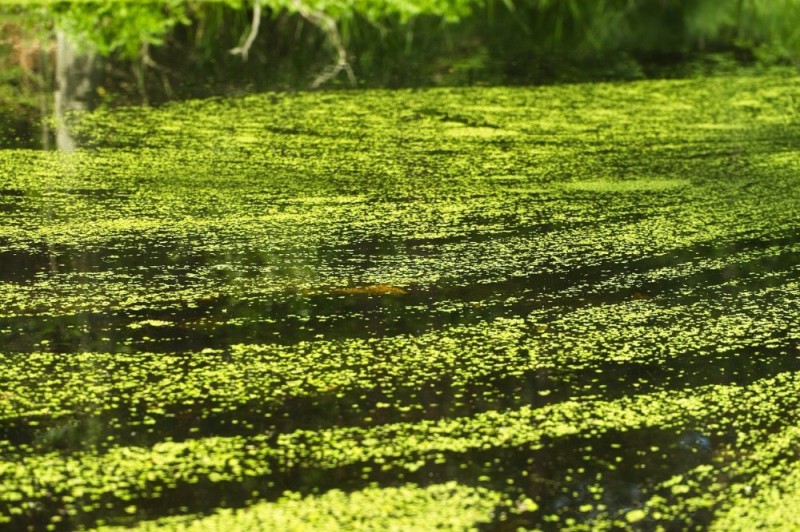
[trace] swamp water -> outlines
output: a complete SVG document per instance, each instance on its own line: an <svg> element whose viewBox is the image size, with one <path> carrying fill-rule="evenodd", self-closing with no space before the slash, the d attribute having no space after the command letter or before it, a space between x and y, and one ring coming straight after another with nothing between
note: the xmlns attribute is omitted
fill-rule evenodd
<svg viewBox="0 0 800 532"><path fill-rule="evenodd" d="M75 130L82 147L77 153L0 150L0 526L13 530L136 527L203 530L354 529L679 529L695 526L726 530L797 524L800 501L800 328L800 79L765 77L526 88L488 88L261 95L100 112L82 117Z"/></svg>

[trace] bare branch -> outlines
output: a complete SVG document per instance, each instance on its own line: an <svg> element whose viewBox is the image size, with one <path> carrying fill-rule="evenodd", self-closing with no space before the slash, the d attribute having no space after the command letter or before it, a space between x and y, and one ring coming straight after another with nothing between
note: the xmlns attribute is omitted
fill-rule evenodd
<svg viewBox="0 0 800 532"><path fill-rule="evenodd" d="M173 98L174 92L171 83L170 83L168 74L174 74L173 70L155 61L149 53L149 45L145 42L140 49L140 55L143 67L149 67L155 70L160 74L162 85L166 94L169 98Z"/></svg>
<svg viewBox="0 0 800 532"><path fill-rule="evenodd" d="M254 0L253 9L252 22L250 31L243 45L230 50L230 53L236 55L241 55L244 61L246 61L248 56L249 51L255 40L259 31L261 16L261 0Z"/></svg>
<svg viewBox="0 0 800 532"><path fill-rule="evenodd" d="M344 70L346 73L351 84L355 85L357 81L352 69L347 59L347 52L344 46L335 21L332 17L321 11L312 9L300 0L292 0L292 6L302 17L316 26L324 32L337 53L337 61L333 64L323 70L314 80L311 85L312 88L316 88L328 81Z"/></svg>
<svg viewBox="0 0 800 532"><path fill-rule="evenodd" d="M347 52L342 40L335 20L329 15L321 11L312 9L301 0L292 0L292 8L305 19L322 30L337 53L337 58L335 63L325 68L312 82L311 87L316 88L333 78L341 72L345 71L351 84L355 85L357 80L347 58ZM257 36L259 30L261 14L261 0L254 0L251 29L243 45L229 51L233 55L241 55L246 61L250 49Z"/></svg>

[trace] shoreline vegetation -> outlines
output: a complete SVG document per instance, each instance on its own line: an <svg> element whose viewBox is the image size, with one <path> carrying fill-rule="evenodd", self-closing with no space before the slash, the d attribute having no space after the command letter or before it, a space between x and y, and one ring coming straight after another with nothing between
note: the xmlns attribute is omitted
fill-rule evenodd
<svg viewBox="0 0 800 532"><path fill-rule="evenodd" d="M313 0L160 0L137 2L119 0L14 2L0 2L0 71L0 124L6 146L51 147L57 145L57 118L65 110L129 104L156 104L173 100L275 90L379 88L479 85L499 86L703 76L721 74L759 74L772 69L796 72L800 53L800 3L796 0L718 2L714 0L559 2L548 0L428 0L424 2L320 2ZM50 100L69 79L59 76L59 44L64 41L77 51L79 61L96 60L91 76L91 90L76 99Z"/></svg>

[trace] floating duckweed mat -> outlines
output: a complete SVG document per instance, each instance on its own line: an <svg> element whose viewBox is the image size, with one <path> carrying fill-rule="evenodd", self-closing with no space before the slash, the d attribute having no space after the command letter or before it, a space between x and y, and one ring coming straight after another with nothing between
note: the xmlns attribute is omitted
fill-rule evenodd
<svg viewBox="0 0 800 532"><path fill-rule="evenodd" d="M800 81L794 78L754 77L529 88L485 88L258 95L103 111L71 119L80 149L73 153L3 150L0 159L0 526L15 530L140 528L184 530L345 529L740 529L797 527L800 444L800 154Z"/></svg>
<svg viewBox="0 0 800 532"><path fill-rule="evenodd" d="M422 488L409 484L398 488L368 488L348 494L335 489L320 496L301 497L291 493L274 502L257 504L242 510L224 510L203 519L188 521L184 518L166 518L159 521L145 522L135 528L142 530L206 531L231 530L384 530L391 531L432 529L457 531L487 520L495 506L502 499L502 495L485 489L461 486L454 482ZM129 530L125 528L102 527L98 531Z"/></svg>

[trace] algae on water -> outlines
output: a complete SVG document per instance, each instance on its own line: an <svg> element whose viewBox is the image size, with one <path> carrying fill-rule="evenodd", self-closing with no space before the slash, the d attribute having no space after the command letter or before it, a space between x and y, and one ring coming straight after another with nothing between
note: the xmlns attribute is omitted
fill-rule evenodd
<svg viewBox="0 0 800 532"><path fill-rule="evenodd" d="M77 528L258 529L285 522L301 528L454 528L491 527L581 529L792 526L786 510L798 497L800 314L800 180L798 79L779 77L728 78L529 88L482 88L257 95L102 111L79 117L73 128L82 148L74 153L2 149L0 159L0 525L15 529Z"/></svg>

